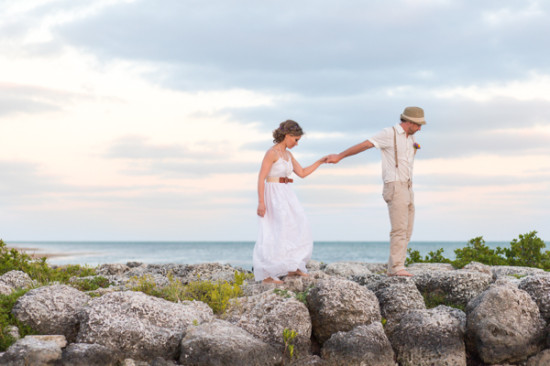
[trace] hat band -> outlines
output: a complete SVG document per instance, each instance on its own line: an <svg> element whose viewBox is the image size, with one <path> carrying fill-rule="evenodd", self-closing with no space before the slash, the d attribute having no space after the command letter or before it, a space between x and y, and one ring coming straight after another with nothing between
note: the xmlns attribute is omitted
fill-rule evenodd
<svg viewBox="0 0 550 366"><path fill-rule="evenodd" d="M405 119L410 121L411 122L419 124L426 124L426 123L425 119L421 117L421 118L410 117L403 114L400 116Z"/></svg>

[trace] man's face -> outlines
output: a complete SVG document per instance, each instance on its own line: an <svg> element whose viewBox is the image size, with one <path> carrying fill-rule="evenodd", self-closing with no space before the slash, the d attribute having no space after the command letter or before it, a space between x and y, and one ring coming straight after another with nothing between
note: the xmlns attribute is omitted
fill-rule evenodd
<svg viewBox="0 0 550 366"><path fill-rule="evenodd" d="M421 125L408 121L406 123L406 127L405 129L407 134L410 135L414 135L416 132L421 130Z"/></svg>

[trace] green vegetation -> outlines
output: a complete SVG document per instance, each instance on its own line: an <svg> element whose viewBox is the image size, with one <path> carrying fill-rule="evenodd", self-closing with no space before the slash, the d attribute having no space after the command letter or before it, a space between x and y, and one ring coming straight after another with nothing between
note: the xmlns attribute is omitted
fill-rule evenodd
<svg viewBox="0 0 550 366"><path fill-rule="evenodd" d="M294 346L295 348L294 342L297 335L297 332L286 327L283 331L283 337L284 345L283 356L287 356L287 352L290 359L291 360L292 360L294 356Z"/></svg>
<svg viewBox="0 0 550 366"><path fill-rule="evenodd" d="M46 263L46 258L33 258L27 254L14 249L9 249L4 242L0 238L0 276L10 271L17 270L27 273L34 282L34 287L38 287L54 283L60 283L72 286L82 291L88 291L95 290L101 287L109 287L109 281L103 277L95 276L95 269L85 266L74 265L52 268ZM6 327L11 326L17 326L21 337L35 333L31 328L18 322L11 313L13 307L19 298L31 289L22 289L15 291L8 295L0 295L0 352L6 350L15 340L8 333Z"/></svg>
<svg viewBox="0 0 550 366"><path fill-rule="evenodd" d="M29 289L20 289L22 290L17 290L8 295L0 295L0 351L5 351L9 346L15 342L15 340L8 332L7 326L17 326L21 337L31 334L37 334L29 327L22 324L12 315L11 310L19 298L29 291Z"/></svg>
<svg viewBox="0 0 550 366"><path fill-rule="evenodd" d="M500 265L523 266L539 268L546 270L550 270L550 251L542 251L546 246L544 241L538 237L536 231L532 231L523 235L519 235L519 239L514 239L510 244L510 248L504 248L498 247L494 249L489 248L481 236L471 239L464 248L455 250L455 259L451 260L443 256L444 249L440 248L435 252L430 252L423 259L417 250L408 249L408 256L406 264L417 263L450 263L456 268L462 268L469 263L473 261L482 263L488 265Z"/></svg>
<svg viewBox="0 0 550 366"><path fill-rule="evenodd" d="M230 282L224 281L194 281L185 285L179 281L173 278L172 274L168 274L169 284L163 287L157 286L152 278L146 275L140 278L133 278L134 283L131 288L134 291L139 291L149 295L175 302L186 300L196 300L201 301L210 306L215 314L223 314L225 311L231 299L242 296L242 291L241 286L250 275L235 270L234 280Z"/></svg>
<svg viewBox="0 0 550 366"><path fill-rule="evenodd" d="M428 309L434 308L440 305L444 305L465 311L465 306L461 304L457 304L450 301L446 298L445 294L437 291L432 291L430 292L423 292L422 295L424 299L425 304Z"/></svg>

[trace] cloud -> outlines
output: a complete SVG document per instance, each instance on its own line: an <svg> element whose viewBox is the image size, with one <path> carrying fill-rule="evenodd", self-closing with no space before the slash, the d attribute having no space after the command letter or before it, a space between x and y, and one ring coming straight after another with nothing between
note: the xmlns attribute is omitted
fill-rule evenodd
<svg viewBox="0 0 550 366"><path fill-rule="evenodd" d="M164 2L162 6L148 2L121 4L102 9L75 23L67 23L54 30L65 41L106 57L159 62L167 67L158 80L172 87L186 89L240 87L248 89L290 91L313 95L356 94L384 86L415 85L432 86L443 83L459 85L506 77L518 77L531 70L549 71L544 47L529 47L525 38L543 39L538 29L544 25L548 4L538 2L534 8L533 3L519 4L511 1L469 4L449 2L432 2L420 4L403 0L396 13L395 3L319 2L286 3L283 7L280 2L254 3L249 1L200 3L175 1ZM504 19L503 12L534 14L525 27L495 27L495 22L487 19Z"/></svg>

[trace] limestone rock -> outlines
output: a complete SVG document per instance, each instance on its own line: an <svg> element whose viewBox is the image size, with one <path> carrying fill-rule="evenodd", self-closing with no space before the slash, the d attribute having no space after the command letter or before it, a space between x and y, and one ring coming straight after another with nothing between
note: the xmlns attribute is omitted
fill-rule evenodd
<svg viewBox="0 0 550 366"><path fill-rule="evenodd" d="M433 365L450 366L466 366L466 350L463 338L466 320L465 312L445 306L439 306L433 309L413 310L406 313L401 319L398 325L390 336L391 343L396 353L399 366L429 366Z"/></svg>
<svg viewBox="0 0 550 366"><path fill-rule="evenodd" d="M421 310L426 309L424 299L417 288L414 282L411 278L403 277L386 277L385 281L381 281L371 288L374 292L379 301L382 317L386 318L387 322L387 332L391 332L394 326L398 324L401 317L411 310Z"/></svg>
<svg viewBox="0 0 550 366"><path fill-rule="evenodd" d="M62 366L117 366L122 360L122 355L115 350L112 350L104 346L97 344L74 343L71 344L63 350L62 361Z"/></svg>
<svg viewBox="0 0 550 366"><path fill-rule="evenodd" d="M548 273L541 269L537 268L516 266L492 266L494 281L500 277L505 276L520 276L541 275L548 275Z"/></svg>
<svg viewBox="0 0 550 366"><path fill-rule="evenodd" d="M550 349L547 349L543 351L532 357L527 361L526 366L546 366L550 365Z"/></svg>
<svg viewBox="0 0 550 366"><path fill-rule="evenodd" d="M417 275L425 272L429 272L454 271L455 269L451 264L447 263L414 263L407 267L408 272L413 273L411 274Z"/></svg>
<svg viewBox="0 0 550 366"><path fill-rule="evenodd" d="M282 289L278 288L253 296L240 298L232 301L226 312L225 320L237 325L266 343L276 346L280 350L284 349L283 332L285 328L295 330L298 334L295 340L295 344L298 351L302 353L309 352L312 327L310 316L306 305L299 301L295 297L295 293Z"/></svg>
<svg viewBox="0 0 550 366"><path fill-rule="evenodd" d="M67 344L63 336L51 336L47 337L28 336L19 340L15 343L4 353L0 357L0 365L7 366L52 366L56 365L61 361L62 353L61 345Z"/></svg>
<svg viewBox="0 0 550 366"><path fill-rule="evenodd" d="M353 276L367 275L372 273L367 267L366 263L358 262L334 262L329 264L324 268L324 272L332 276L337 276L349 279Z"/></svg>
<svg viewBox="0 0 550 366"><path fill-rule="evenodd" d="M76 342L101 344L111 349L120 350L125 356L138 360L151 360L158 356L176 358L180 342L188 326L194 323L202 323L213 318L212 310L205 304L197 301L191 302L174 303L137 292L130 291L110 293L93 300L79 312L80 328Z"/></svg>
<svg viewBox="0 0 550 366"><path fill-rule="evenodd" d="M526 291L531 297L535 302L539 308L541 315L546 321L546 322L550 322L550 276L528 276L521 281L518 287L522 290Z"/></svg>
<svg viewBox="0 0 550 366"><path fill-rule="evenodd" d="M466 308L467 316L467 333L466 338L469 350L476 352L483 361L490 364L506 362L515 362L524 360L540 351L544 340L544 331L545 323L536 304L526 292L509 285L492 285L490 288L471 301Z"/></svg>
<svg viewBox="0 0 550 366"><path fill-rule="evenodd" d="M13 290L17 289L24 288L31 286L33 282L29 275L21 271L14 270L6 273L0 276L0 294L5 295L10 294Z"/></svg>
<svg viewBox="0 0 550 366"><path fill-rule="evenodd" d="M332 334L341 331L349 331L359 325L367 325L374 322L379 322L381 319L380 309L378 300L372 291L352 281L336 278L319 281L316 287L312 288L307 296L307 302L311 317L313 328L313 333L318 341L322 343L329 339Z"/></svg>
<svg viewBox="0 0 550 366"><path fill-rule="evenodd" d="M481 263L473 261L468 264L461 269L469 271L475 271L491 275L492 276L493 275L493 271L491 266Z"/></svg>
<svg viewBox="0 0 550 366"><path fill-rule="evenodd" d="M374 322L368 325L360 325L348 332L338 332L333 334L322 346L321 354L327 365L334 366L346 365L347 366L395 366L393 349L388 339L380 322Z"/></svg>
<svg viewBox="0 0 550 366"><path fill-rule="evenodd" d="M437 294L445 298L448 302L459 305L466 306L468 302L488 288L492 281L492 276L488 274L475 271L459 270L452 270L454 271L426 272L414 276L413 278L420 292L431 294Z"/></svg>
<svg viewBox="0 0 550 366"><path fill-rule="evenodd" d="M53 285L38 288L31 290L19 298L12 310L12 314L20 321L29 326L41 334L61 334L65 336L69 342L73 342L76 336L78 329L78 324L77 313L91 298L83 292L79 291L72 287L64 285Z"/></svg>
<svg viewBox="0 0 550 366"><path fill-rule="evenodd" d="M277 365L281 363L282 359L282 353L252 335L244 330L230 323L220 320L213 321L196 326L189 327L187 332L181 343L181 354L179 358L180 364L192 366L199 365L204 366L213 365L251 365L249 366Z"/></svg>

